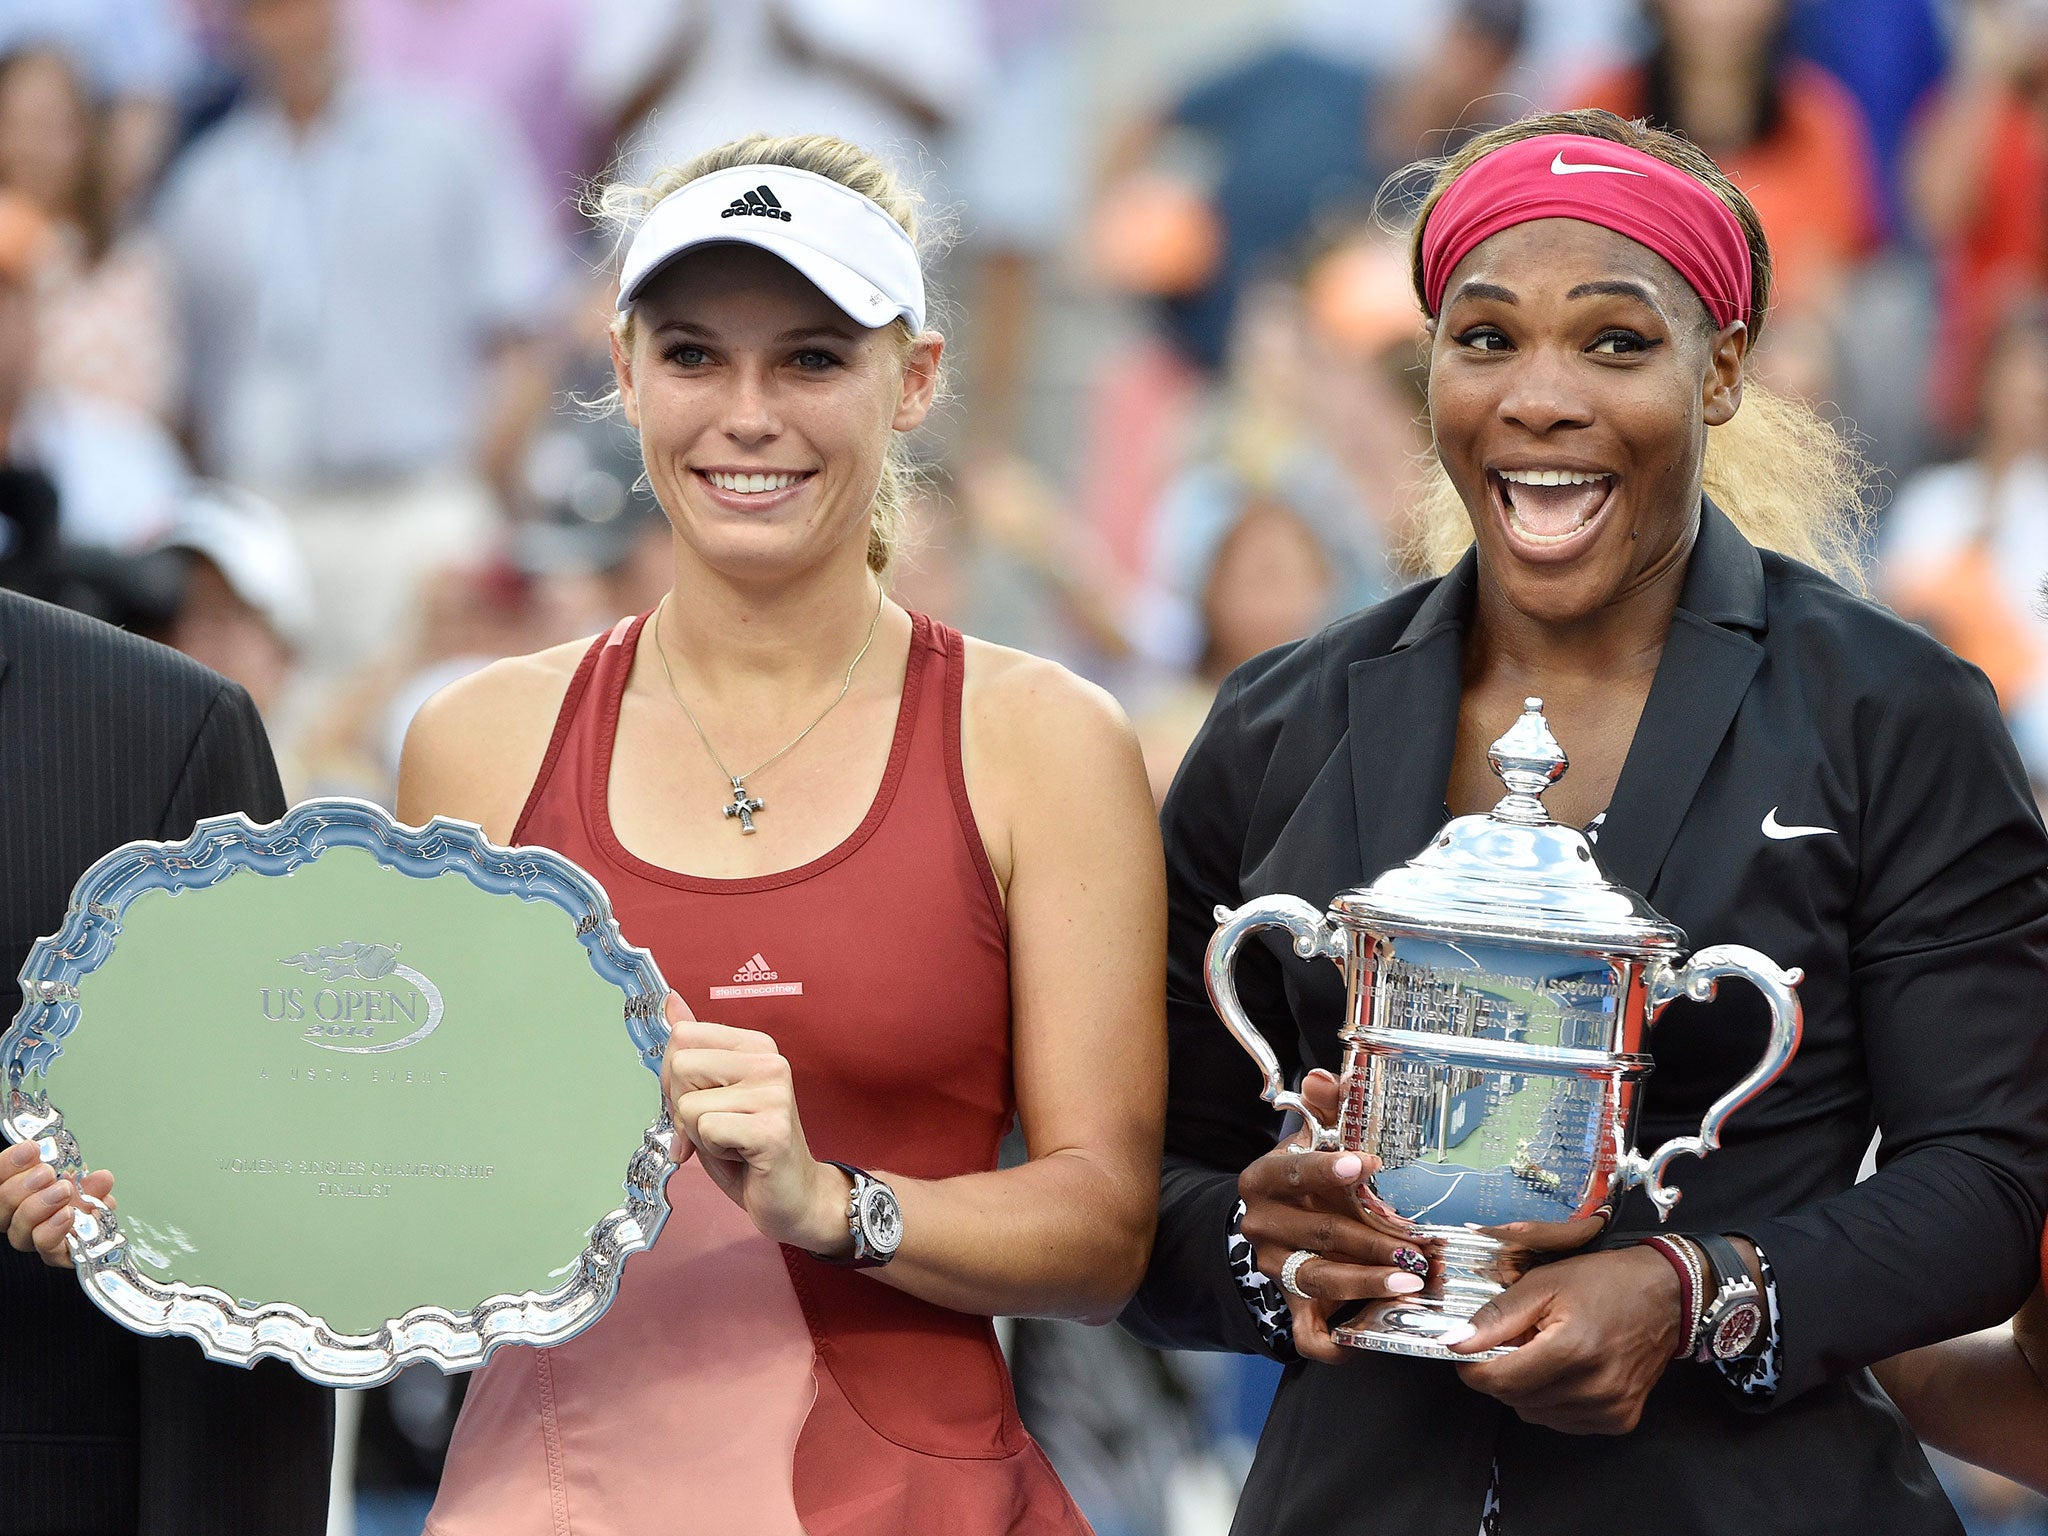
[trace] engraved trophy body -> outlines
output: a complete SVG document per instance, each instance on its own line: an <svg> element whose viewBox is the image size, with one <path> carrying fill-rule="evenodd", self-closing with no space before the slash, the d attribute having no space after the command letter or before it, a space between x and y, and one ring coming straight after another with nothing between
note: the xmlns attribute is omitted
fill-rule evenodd
<svg viewBox="0 0 2048 1536"><path fill-rule="evenodd" d="M1266 1101L1301 1114L1320 1150L1352 1150L1379 1159L1362 1192L1368 1207L1430 1255L1430 1274L1420 1295L1370 1303L1332 1330L1343 1344L1435 1359L1491 1358L1452 1354L1438 1340L1543 1257L1582 1246L1603 1232L1621 1195L1640 1183L1663 1218L1680 1197L1663 1179L1673 1158L1713 1151L1725 1119L1776 1079L1798 1048L1800 975L1743 946L1713 946L1684 959L1685 936L1632 892L1606 881L1582 832L1552 821L1539 797L1569 765L1534 700L1488 756L1510 791L1490 813L1452 820L1419 855L1366 886L1337 894L1326 915L1295 896L1274 896L1215 913L1220 925L1207 950L1207 986L1220 1017L1262 1069ZM1681 996L1705 1002L1730 975L1757 985L1771 1006L1771 1038L1756 1066L1709 1107L1696 1136L1673 1139L1646 1156L1632 1147L1638 1096L1651 1067L1646 1034L1663 1007ZM1298 955L1332 959L1347 978L1341 1119L1327 1128L1282 1079L1277 1058L1239 1004L1232 973L1236 953L1247 934L1274 926L1290 932Z"/></svg>

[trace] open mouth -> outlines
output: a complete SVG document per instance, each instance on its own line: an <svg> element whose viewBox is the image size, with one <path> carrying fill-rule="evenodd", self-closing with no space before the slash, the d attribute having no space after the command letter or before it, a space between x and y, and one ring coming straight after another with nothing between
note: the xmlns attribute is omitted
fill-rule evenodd
<svg viewBox="0 0 2048 1536"><path fill-rule="evenodd" d="M781 471L749 472L700 469L693 471L705 484L721 494L720 499L742 502L756 501L765 502L773 500L803 484L813 476L814 471L793 472Z"/></svg>
<svg viewBox="0 0 2048 1536"><path fill-rule="evenodd" d="M1559 559L1577 551L1589 538L1611 503L1615 477L1609 473L1576 470L1512 468L1488 471L1488 479L1500 501L1504 521L1518 552L1531 559Z"/></svg>

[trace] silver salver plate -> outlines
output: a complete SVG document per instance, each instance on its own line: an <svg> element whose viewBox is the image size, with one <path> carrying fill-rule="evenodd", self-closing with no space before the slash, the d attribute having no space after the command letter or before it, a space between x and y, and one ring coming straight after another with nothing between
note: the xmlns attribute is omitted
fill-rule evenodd
<svg viewBox="0 0 2048 1536"><path fill-rule="evenodd" d="M308 800L268 827L235 814L206 820L182 843L135 842L107 854L79 879L61 931L33 945L22 974L23 1006L0 1042L6 1136L34 1142L61 1175L114 1171L114 1206L82 1212L69 1242L81 1286L98 1307L140 1334L190 1336L213 1358L244 1365L272 1356L329 1386L373 1386L414 1362L467 1371L505 1344L558 1345L597 1320L615 1295L624 1260L653 1242L666 1216L671 1131L657 1075L667 1040L665 985L650 955L624 940L601 887L551 850L494 846L476 825L442 819L410 829L366 801Z"/></svg>

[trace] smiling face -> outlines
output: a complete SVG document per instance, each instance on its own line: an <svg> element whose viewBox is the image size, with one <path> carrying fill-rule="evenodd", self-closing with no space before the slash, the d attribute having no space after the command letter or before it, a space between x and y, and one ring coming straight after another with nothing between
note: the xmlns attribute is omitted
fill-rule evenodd
<svg viewBox="0 0 2048 1536"><path fill-rule="evenodd" d="M634 305L630 349L614 336L613 355L627 419L639 430L649 480L685 551L699 562L736 580L783 580L835 559L864 563L874 501L892 434L920 426L932 403L942 342L931 332L905 346L895 326L869 330L854 322L789 265L757 247L723 243L690 250L658 275Z"/></svg>
<svg viewBox="0 0 2048 1536"><path fill-rule="evenodd" d="M1707 427L1729 420L1739 403L1746 331L1739 323L1716 333L1699 298L1663 258L1620 234L1575 219L1544 219L1513 226L1479 244L1451 273L1431 343L1430 418L1439 457L1470 515L1484 573L1515 610L1535 621L1570 625L1626 598L1685 560L1695 530Z"/></svg>

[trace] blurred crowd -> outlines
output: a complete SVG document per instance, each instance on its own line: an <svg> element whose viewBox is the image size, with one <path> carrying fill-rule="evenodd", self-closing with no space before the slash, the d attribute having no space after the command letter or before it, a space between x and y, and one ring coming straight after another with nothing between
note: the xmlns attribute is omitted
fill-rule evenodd
<svg viewBox="0 0 2048 1536"><path fill-rule="evenodd" d="M1684 132L1750 191L1776 251L1777 302L1756 361L1764 382L1822 406L1872 459L1870 586L1991 676L2030 771L2048 792L2048 0L1216 0L1234 45L1134 98L1131 51L1171 37L1177 6L1155 0L0 0L0 582L165 640L245 684L270 722L290 791L390 797L406 722L435 688L490 659L587 634L652 605L668 583L668 535L625 425L601 412L615 236L584 215L591 191L748 131L830 131L883 150L916 180L952 237L933 257L952 363L951 404L927 435L912 552L892 577L899 598L982 636L1053 656L1111 687L1135 718L1161 795L1221 679L1238 663L1423 575L1409 525L1425 446L1422 349L1402 232L1424 183L1403 168L1536 107L1600 105ZM1272 1383L1263 1363L1154 1357L1113 1332L1025 1322L1011 1334L1025 1412L1103 1536L1219 1532ZM362 1528L415 1530L453 1402L439 1381L402 1383L364 1410ZM1976 1531L2047 1531L2036 1506L1956 1471Z"/></svg>

